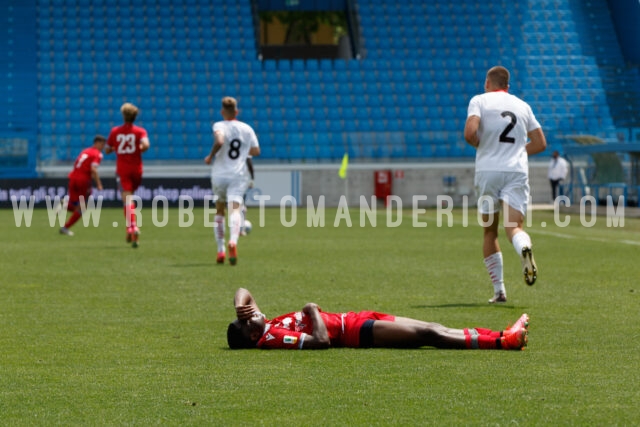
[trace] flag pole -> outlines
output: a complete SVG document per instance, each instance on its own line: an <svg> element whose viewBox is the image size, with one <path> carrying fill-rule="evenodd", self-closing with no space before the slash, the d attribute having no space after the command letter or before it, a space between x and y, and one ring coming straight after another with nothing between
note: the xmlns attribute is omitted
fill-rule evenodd
<svg viewBox="0 0 640 427"><path fill-rule="evenodd" d="M348 201L349 200L348 193L348 176L345 176L344 183L344 191L346 202L347 207L349 206Z"/></svg>
<svg viewBox="0 0 640 427"><path fill-rule="evenodd" d="M348 153L345 153L343 157L340 169L338 174L340 178L344 180L344 193L347 204L348 206L348 178L347 171L349 158Z"/></svg>

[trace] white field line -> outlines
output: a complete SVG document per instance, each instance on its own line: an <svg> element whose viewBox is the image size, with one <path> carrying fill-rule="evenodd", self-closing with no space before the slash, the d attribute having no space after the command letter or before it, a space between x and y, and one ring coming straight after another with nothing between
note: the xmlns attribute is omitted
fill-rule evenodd
<svg viewBox="0 0 640 427"><path fill-rule="evenodd" d="M526 232L534 234L538 234L566 239L578 239L606 243L614 243L640 246L640 241L637 241L625 239L612 239L597 237L580 236L564 233L543 230L539 228L528 228L525 226ZM470 217L468 221L468 226L480 227L476 220L474 214L474 221ZM437 223L437 217L430 217L428 218L422 218L429 224ZM452 220L454 225L463 225L463 222L457 219ZM446 224L446 221L442 222Z"/></svg>

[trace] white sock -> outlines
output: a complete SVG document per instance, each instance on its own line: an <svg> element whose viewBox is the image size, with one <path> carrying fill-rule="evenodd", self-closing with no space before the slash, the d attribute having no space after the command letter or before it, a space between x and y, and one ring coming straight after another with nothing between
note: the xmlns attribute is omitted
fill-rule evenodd
<svg viewBox="0 0 640 427"><path fill-rule="evenodd" d="M532 248L532 244L529 234L524 231L520 231L513 236L512 241L513 246L518 255L521 256L522 254L522 248L527 247Z"/></svg>
<svg viewBox="0 0 640 427"><path fill-rule="evenodd" d="M494 294L498 294L499 292L503 292L506 297L506 290L504 285L503 274L503 260L501 252L497 252L484 259L484 263L487 270L491 279L494 290Z"/></svg>
<svg viewBox="0 0 640 427"><path fill-rule="evenodd" d="M229 243L237 244L240 232L240 228L242 224L242 215L239 210L233 210L229 216L229 222L230 236Z"/></svg>
<svg viewBox="0 0 640 427"><path fill-rule="evenodd" d="M216 215L215 220L214 235L216 239L218 253L225 252L225 217L221 215Z"/></svg>

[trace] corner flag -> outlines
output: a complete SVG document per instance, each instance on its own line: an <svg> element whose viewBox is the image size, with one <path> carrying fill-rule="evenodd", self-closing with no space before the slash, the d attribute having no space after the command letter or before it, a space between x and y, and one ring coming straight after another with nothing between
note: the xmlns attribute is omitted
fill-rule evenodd
<svg viewBox="0 0 640 427"><path fill-rule="evenodd" d="M348 161L349 160L348 153L345 153L343 157L341 166L338 174L340 178L345 179L347 175Z"/></svg>

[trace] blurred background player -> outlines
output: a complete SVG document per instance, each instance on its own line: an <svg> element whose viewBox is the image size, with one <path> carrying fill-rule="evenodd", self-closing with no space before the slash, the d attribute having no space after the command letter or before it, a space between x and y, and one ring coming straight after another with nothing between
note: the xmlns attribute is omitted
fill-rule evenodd
<svg viewBox="0 0 640 427"><path fill-rule="evenodd" d="M392 348L418 348L424 346L431 346L444 349L487 349L521 350L527 345L529 317L524 313L513 326L501 331L479 328L452 329L440 324L371 311L339 313L330 313L322 311L316 303L308 303L300 311L279 316L269 320L260 310L250 292L240 287L233 296L237 319L228 325L227 340L231 349L248 348L273 349L322 349L332 347L367 348L377 347Z"/></svg>
<svg viewBox="0 0 640 427"><path fill-rule="evenodd" d="M103 188L98 172L98 167L102 160L103 156L102 152L105 146L106 140L104 136L98 135L94 137L93 146L83 150L76 159L72 170L69 174L68 196L69 196L67 211L73 212L63 227L58 231L62 234L73 236L73 232L69 230L78 220L82 214L82 206L80 202L81 197L86 201L91 194L92 190L92 179L95 183L98 190L102 190Z"/></svg>
<svg viewBox="0 0 640 427"><path fill-rule="evenodd" d="M567 161L560 156L558 151L554 151L548 167L548 177L550 182L552 193L552 202L556 203L555 202L556 198L558 195L558 189L562 181L566 178L568 171L568 165Z"/></svg>
<svg viewBox="0 0 640 427"><path fill-rule="evenodd" d="M499 303L506 302L506 291L503 278L503 260L498 241L498 230L501 205L505 212L504 226L508 239L513 245L521 259L525 283L533 286L537 277L537 269L532 252L532 243L529 235L523 229L523 222L529 198L528 156L544 151L546 147L546 138L529 105L515 96L508 93L510 75L507 69L497 65L487 72L485 83L485 93L475 96L470 100L464 132L465 141L477 148L476 157L475 185L478 197L478 208L482 216L484 232L483 250L484 262L494 287L494 296L488 303Z"/></svg>
<svg viewBox="0 0 640 427"><path fill-rule="evenodd" d="M214 232L217 244L217 263L224 263L225 257L225 203L229 201L229 229L230 233L228 247L230 265L236 265L238 256L237 245L243 220L241 209L246 191L250 181L250 176L247 165L247 156L257 156L261 153L257 137L251 126L236 119L239 112L236 99L229 97L223 97L221 113L223 120L213 124L214 141L210 154L206 156L204 160L207 165L213 163L211 177L213 194L216 198L216 211Z"/></svg>
<svg viewBox="0 0 640 427"><path fill-rule="evenodd" d="M130 103L125 103L120 108L125 124L112 128L107 141L106 153L116 152L116 174L123 202L126 230L126 243L131 243L135 249L138 245L138 241L140 232L137 223L135 211L135 204L131 198L132 194L136 191L141 182L143 170L142 153L148 150L150 146L147 131L143 128L133 124L137 117L139 111L137 107Z"/></svg>

